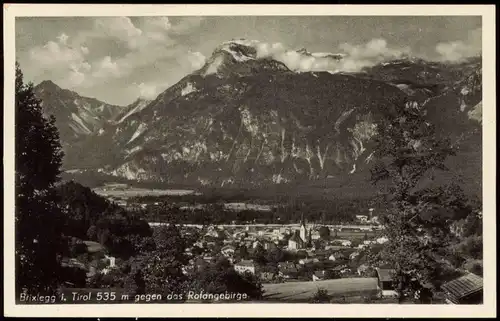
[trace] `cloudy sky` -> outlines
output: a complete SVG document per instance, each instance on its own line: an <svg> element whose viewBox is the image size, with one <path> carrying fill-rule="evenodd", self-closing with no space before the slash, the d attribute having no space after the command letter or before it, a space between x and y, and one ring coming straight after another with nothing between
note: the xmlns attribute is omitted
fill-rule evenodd
<svg viewBox="0 0 500 321"><path fill-rule="evenodd" d="M94 97L109 103L121 105L129 104L139 97L153 98L162 91L202 65L220 43L234 38L257 39L260 52L281 60L294 69L305 70L318 70L331 68L328 61L321 58L304 60L302 56L288 54L288 50L305 48L310 52L322 52L345 53L350 55L340 69L352 70L381 60L406 54L427 59L455 61L481 53L481 17L343 17L339 16L289 17L226 16L222 17L98 17L16 18L16 55L27 80L38 83L49 78L61 87L76 91L84 96Z"/></svg>

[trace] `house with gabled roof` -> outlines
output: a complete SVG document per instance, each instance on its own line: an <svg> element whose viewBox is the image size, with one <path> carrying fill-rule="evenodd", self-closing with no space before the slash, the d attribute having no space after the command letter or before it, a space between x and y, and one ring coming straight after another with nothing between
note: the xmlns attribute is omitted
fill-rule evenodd
<svg viewBox="0 0 500 321"><path fill-rule="evenodd" d="M396 297L399 295L398 294L395 290L395 286L394 282L395 278L395 269L375 268L376 272L378 281L378 285L380 289L382 292L382 296L385 297Z"/></svg>
<svg viewBox="0 0 500 321"><path fill-rule="evenodd" d="M234 270L235 268L236 272L241 273L249 272L255 275L256 265L253 260L241 260L241 261L235 264L234 265Z"/></svg>
<svg viewBox="0 0 500 321"><path fill-rule="evenodd" d="M483 300L483 278L475 274L471 273L467 273L467 274L454 280L453 280L442 285L441 288L444 292L445 296L445 301L449 304L482 304Z"/></svg>

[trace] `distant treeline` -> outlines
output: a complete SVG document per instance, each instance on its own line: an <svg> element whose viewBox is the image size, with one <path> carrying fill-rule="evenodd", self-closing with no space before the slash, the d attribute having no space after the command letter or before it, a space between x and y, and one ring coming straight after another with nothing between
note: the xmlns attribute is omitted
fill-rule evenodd
<svg viewBox="0 0 500 321"><path fill-rule="evenodd" d="M173 202L161 202L155 205L150 203L145 210L139 210L142 214L140 215L149 221L160 222L174 222L180 224L229 224L233 223L238 224L248 223L269 224L285 224L298 223L303 216L308 222L313 222L325 224L337 224L355 221L355 216L362 214L367 215L369 207L373 206L373 199L322 201L301 199L291 203L289 203L283 200L274 208L270 211L263 211L248 209L238 211L225 208L223 203L204 203L196 202L204 206L200 208L189 208L190 205L186 204L187 208L183 208L181 201ZM186 200L185 196L179 198Z"/></svg>

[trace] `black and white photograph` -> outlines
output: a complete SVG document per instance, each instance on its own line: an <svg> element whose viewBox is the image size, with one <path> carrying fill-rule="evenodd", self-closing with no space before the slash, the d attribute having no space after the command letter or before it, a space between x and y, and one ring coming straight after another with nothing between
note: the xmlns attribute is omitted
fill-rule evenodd
<svg viewBox="0 0 500 321"><path fill-rule="evenodd" d="M291 306L320 309L333 317L340 307L355 316L362 307L420 312L441 307L450 313L464 305L471 309L492 306L483 289L495 283L495 170L495 155L495 89L485 90L486 83L494 88L494 48L483 55L486 42L493 47L496 39L485 39L485 11L495 11L489 6L472 7L469 14L450 14L445 4L433 14L412 14L411 6L400 6L399 14L365 14L356 15L357 5L347 14L339 14L335 5L324 5L324 14L288 14L261 6L250 15L242 4L237 15L199 10L197 15L156 4L158 9L134 10L134 5L106 5L107 11L99 12L99 5L78 5L90 9L81 14L70 5L64 14L21 14L10 17L10 58L6 60L4 115L12 131L4 131L4 141L10 139L11 184L7 187L12 206L5 211L5 231L9 230L11 250L5 252L6 276L13 285L4 298L27 313L41 307L71 308L81 306L79 311L132 309L137 314L153 309L181 309L189 314L189 305L217 307L226 304L259 314L260 305L284 313ZM4 5L4 16L17 5Z"/></svg>

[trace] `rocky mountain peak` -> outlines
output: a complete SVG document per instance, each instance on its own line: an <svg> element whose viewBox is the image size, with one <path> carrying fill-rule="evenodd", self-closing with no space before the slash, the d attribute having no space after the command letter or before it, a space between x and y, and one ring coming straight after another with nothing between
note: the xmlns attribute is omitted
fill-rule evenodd
<svg viewBox="0 0 500 321"><path fill-rule="evenodd" d="M264 58L258 57L258 53L256 48L259 42L255 40L238 39L234 39L223 43L217 47L201 69L194 73L205 77L210 75L214 75L219 78L225 78L234 76L238 77L260 73L279 72L286 72L291 71L281 62L268 58Z"/></svg>
<svg viewBox="0 0 500 321"><path fill-rule="evenodd" d="M35 87L46 88L61 89L60 87L51 80L45 80L41 82Z"/></svg>

